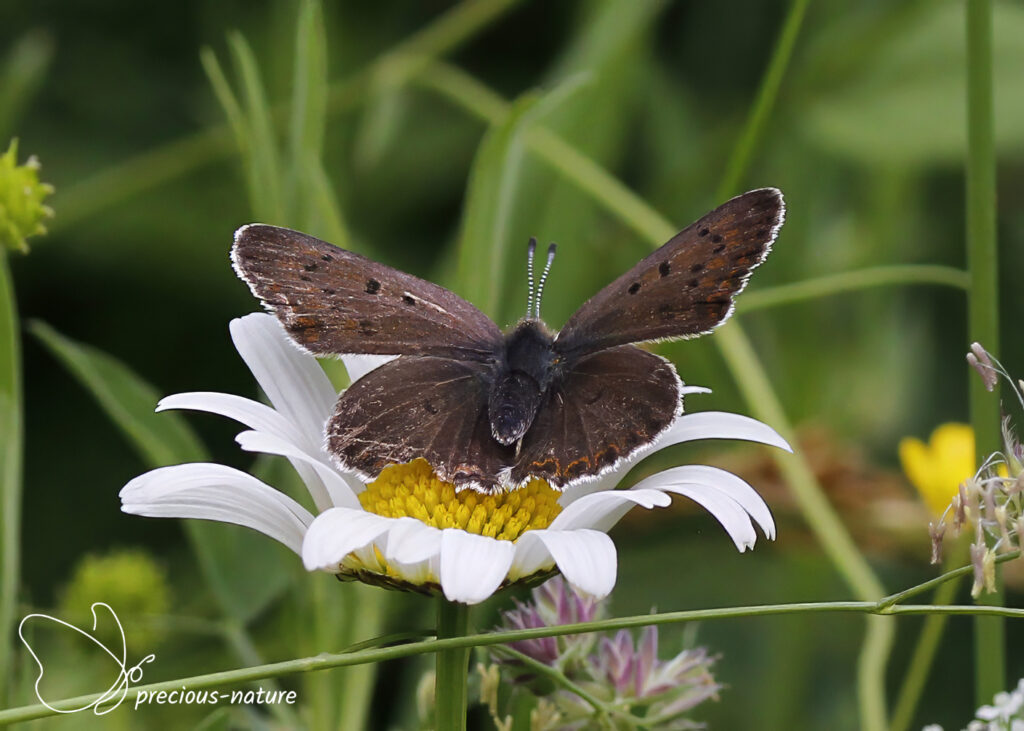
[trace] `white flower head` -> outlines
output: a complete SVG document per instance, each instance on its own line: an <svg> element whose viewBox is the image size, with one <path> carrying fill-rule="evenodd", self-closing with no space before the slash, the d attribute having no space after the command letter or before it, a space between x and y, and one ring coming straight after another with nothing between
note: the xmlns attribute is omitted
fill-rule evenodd
<svg viewBox="0 0 1024 731"><path fill-rule="evenodd" d="M305 567L384 586L444 594L447 599L468 604L481 602L503 586L558 571L580 592L598 598L608 595L616 582L616 548L607 533L632 507L667 507L673 495L683 495L702 505L717 518L740 551L754 547L756 523L770 540L776 529L767 505L751 486L737 476L712 466L677 466L646 478L626 491L614 489L639 457L628 460L596 480L558 492L538 478L519 490L488 496L440 482L423 460L388 467L369 484L338 468L324 448L324 427L338 397L316 359L293 345L273 315L253 314L231 322L232 340L272 405L229 394L202 392L178 394L162 399L157 410L189 409L222 414L247 426L236 438L243 450L282 456L290 461L308 489L315 514L287 496L245 472L217 464L186 464L155 469L130 481L120 492L124 512L146 516L208 519L251 527L281 542L301 556ZM744 439L789 450L788 444L769 426L744 416L716 411L679 415L654 449L697 439ZM376 356L341 356L353 380L387 360ZM707 392L703 388L685 387L687 393Z"/></svg>

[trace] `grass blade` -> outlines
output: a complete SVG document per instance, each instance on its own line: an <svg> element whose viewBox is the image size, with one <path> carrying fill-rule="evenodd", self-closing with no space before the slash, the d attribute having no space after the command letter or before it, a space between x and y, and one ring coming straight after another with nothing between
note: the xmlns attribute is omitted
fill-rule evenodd
<svg viewBox="0 0 1024 731"><path fill-rule="evenodd" d="M150 466L160 466L207 459L205 449L179 413L157 414L153 410L159 398L157 391L118 360L94 347L82 344L62 335L44 322L34 321L29 324L29 329L47 348L82 384L97 400L103 410L121 430Z"/></svg>
<svg viewBox="0 0 1024 731"><path fill-rule="evenodd" d="M269 222L281 222L284 217L284 210L276 136L270 107L267 101L256 58L246 39L238 32L229 33L228 41L234 65L240 80L250 142L248 163L250 191L254 215L261 220Z"/></svg>
<svg viewBox="0 0 1024 731"><path fill-rule="evenodd" d="M0 704L6 705L8 685L15 677L12 667L12 639L17 599L20 588L20 562L23 429L20 338L15 296L6 253L0 249L0 512L0 531L2 531L0 569Z"/></svg>
<svg viewBox="0 0 1024 731"><path fill-rule="evenodd" d="M33 31L23 35L13 43L0 69L0 140L5 140L12 135L17 121L42 83L53 57L54 45L50 36L42 31Z"/></svg>
<svg viewBox="0 0 1024 731"><path fill-rule="evenodd" d="M514 204L516 185L521 167L524 147L519 133L524 116L537 99L526 97L515 104L506 119L489 131L480 145L470 173L465 210L460 234L456 290L493 318L500 303L508 240L508 226Z"/></svg>

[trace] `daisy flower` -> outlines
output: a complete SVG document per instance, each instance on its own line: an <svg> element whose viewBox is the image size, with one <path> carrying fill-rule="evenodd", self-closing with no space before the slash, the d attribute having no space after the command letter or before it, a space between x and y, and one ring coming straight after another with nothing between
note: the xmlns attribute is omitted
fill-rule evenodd
<svg viewBox="0 0 1024 731"><path fill-rule="evenodd" d="M274 538L301 556L306 569L332 572L341 578L432 594L440 592L449 600L474 605L504 586L560 572L575 589L597 599L611 593L617 574L616 548L607 533L632 507L666 507L674 494L688 497L712 512L741 552L755 545L755 522L770 540L776 529L768 506L750 485L731 473L709 466L688 465L672 468L646 478L627 490L614 489L641 455L635 455L598 479L559 492L537 478L518 490L489 496L440 482L424 460L386 467L376 479L366 483L336 465L324 447L324 429L338 396L315 358L295 347L273 315L254 313L231 322L231 339L272 405L229 394L198 392L171 395L160 402L157 410L188 409L221 414L247 426L236 438L243 450L287 457L309 491L313 511L249 474L224 465L201 463L160 467L131 480L120 492L123 512L145 516L207 519L247 526ZM670 445L699 439L726 438L758 442L789 450L788 444L769 426L750 418L720 411L681 415L645 455ZM353 382L387 359L380 356L341 356ZM686 387L684 393L708 392L704 388Z"/></svg>

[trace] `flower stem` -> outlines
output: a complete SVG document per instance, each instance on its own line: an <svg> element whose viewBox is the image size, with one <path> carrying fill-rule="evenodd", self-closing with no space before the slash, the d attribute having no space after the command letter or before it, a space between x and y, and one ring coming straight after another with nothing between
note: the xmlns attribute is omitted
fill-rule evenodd
<svg viewBox="0 0 1024 731"><path fill-rule="evenodd" d="M470 635L466 634L444 638L411 642L396 646L384 646L412 635L406 634L392 635L358 643L342 653L322 653L316 656L166 681L128 688L123 700L132 704L141 693L151 694L178 689L183 685L198 690L333 668L381 662L430 653L440 654L461 649L468 659L469 648L513 643L525 640L585 633L745 617L835 613L856 613L874 615L912 615L1001 616L1024 620L1024 609L982 606L896 605L899 599L913 596L972 572L972 566L965 566L908 589L873 602L814 602L691 610L666 613L637 615L591 622ZM49 707L41 704L0 710L0 725L56 715L58 709L82 708L102 695L98 693L51 702ZM997 563L1020 558L1020 550L997 556ZM468 613L467 607L451 609L442 606L440 613L460 611ZM462 671L461 682L464 686L468 668L459 664Z"/></svg>
<svg viewBox="0 0 1024 731"><path fill-rule="evenodd" d="M6 253L0 248L0 533L0 650L0 706L6 705L9 680L13 678L12 665L12 639L20 570L20 533L22 453L23 439L20 344L19 328L15 296Z"/></svg>
<svg viewBox="0 0 1024 731"><path fill-rule="evenodd" d="M999 354L998 327L995 148L994 144L993 51L992 47L993 21L991 0L969 0L966 5L967 61L967 106L968 140L966 179L967 260L971 278L968 306L969 341L982 343L987 350ZM976 701L979 706L989 702L996 693L1005 689L1005 628L1002 620L996 616L975 619L975 682ZM998 400L986 392L980 379L970 372L970 415L976 438L977 464L982 464L986 456L1000 449L1000 420ZM1002 603L1002 592L981 595L978 604L998 605Z"/></svg>
<svg viewBox="0 0 1024 731"><path fill-rule="evenodd" d="M439 650L436 655L435 699L436 725L437 731L464 731L466 726L468 662L471 646ZM438 640L467 636L469 613L468 605L448 601L443 596L438 599L438 612L437 635Z"/></svg>

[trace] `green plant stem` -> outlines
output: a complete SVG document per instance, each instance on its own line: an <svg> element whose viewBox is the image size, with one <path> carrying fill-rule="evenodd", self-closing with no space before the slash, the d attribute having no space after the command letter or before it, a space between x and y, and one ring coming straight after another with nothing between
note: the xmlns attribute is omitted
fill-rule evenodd
<svg viewBox="0 0 1024 731"><path fill-rule="evenodd" d="M6 252L0 248L0 508L2 515L0 522L2 559L0 559L0 705L6 704L9 689L8 684L14 678L12 645L17 597L20 585L20 530L22 487L22 459L23 435L20 332L14 288Z"/></svg>
<svg viewBox="0 0 1024 731"><path fill-rule="evenodd" d="M952 266L926 265L892 265L873 267L822 276L788 284L761 288L745 292L738 302L738 312L744 315L758 310L810 301L838 294L853 292L881 286L936 285L965 290L969 288L969 274Z"/></svg>
<svg viewBox="0 0 1024 731"><path fill-rule="evenodd" d="M435 697L436 731L465 731L466 725L468 663L471 646L467 645L440 650L436 654ZM469 606L449 601L442 596L438 598L437 639L441 640L465 638L468 632Z"/></svg>
<svg viewBox="0 0 1024 731"><path fill-rule="evenodd" d="M51 232L72 226L104 209L215 162L237 154L229 124L223 123L161 145L109 167L76 183L62 186L55 197L62 214L48 226ZM355 106L376 74L400 57L415 55L425 60L450 52L500 17L520 0L464 0L348 78L329 86L328 111L335 114ZM274 120L283 121L289 112L288 104L274 106Z"/></svg>
<svg viewBox="0 0 1024 731"><path fill-rule="evenodd" d="M929 676L934 659L948 620L945 615L933 615L926 617L897 697L892 716L889 731L904 731L910 727L919 700ZM954 572L947 572L943 577L949 577L939 585L932 598L934 604L949 604L954 598L963 574L972 572L974 567L968 566ZM946 559L946 566L961 564L967 557L969 544L966 539L961 539L957 543L953 551Z"/></svg>
<svg viewBox="0 0 1024 731"><path fill-rule="evenodd" d="M968 141L966 181L967 260L971 278L968 312L969 341L980 343L993 354L999 354L998 321L998 262L996 232L996 164L994 139L993 52L992 45L993 21L991 0L968 0L966 4L967 60L967 109ZM999 617L978 618L975 623L975 688L977 705L988 704L996 693L1005 689L1005 627ZM971 371L969 385L971 421L975 435L978 465L1000 448L1000 417L998 400L985 391L981 379ZM980 596L977 602L997 606L1003 602L1001 591Z"/></svg>
<svg viewBox="0 0 1024 731"><path fill-rule="evenodd" d="M327 653L275 663L183 678L135 687L128 690L124 702L132 703L139 694L178 689L182 686L198 690L339 667L381 662L418 655L516 642L529 639L642 627L746 617L802 614L843 613L890 615L916 615L997 616L1024 619L1024 609L970 605L884 605L884 601L874 602L836 601L694 610L659 614L646 614L586 623L444 638L345 653ZM0 725L56 715L54 711L41 704L0 711ZM100 697L98 693L50 702L57 709L81 707Z"/></svg>
<svg viewBox="0 0 1024 731"><path fill-rule="evenodd" d="M612 710L608 705L571 680L560 670L537 660L508 646L500 646L494 651L515 659L538 674L548 678L580 697L585 702L592 707L597 714L602 717L607 717Z"/></svg>

